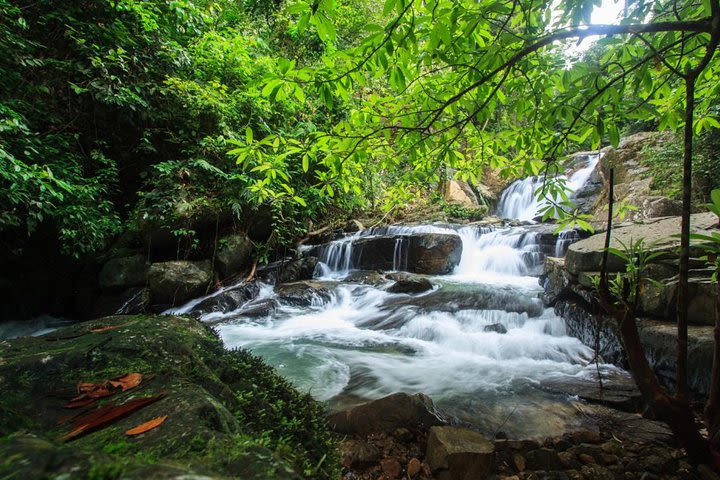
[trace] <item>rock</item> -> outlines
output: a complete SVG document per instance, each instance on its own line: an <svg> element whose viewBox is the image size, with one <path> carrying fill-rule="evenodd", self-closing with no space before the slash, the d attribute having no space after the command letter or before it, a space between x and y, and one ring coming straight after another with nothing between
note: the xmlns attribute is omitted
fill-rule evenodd
<svg viewBox="0 0 720 480"><path fill-rule="evenodd" d="M590 372L583 376L559 376L541 381L540 387L551 392L575 396L585 401L609 406L616 409L631 412L635 412L642 407L644 403L634 381L630 375L625 372L602 369L602 389L596 372Z"/></svg>
<svg viewBox="0 0 720 480"><path fill-rule="evenodd" d="M103 290L125 290L130 287L145 286L148 280L148 270L149 266L146 256L137 254L132 256L112 259L104 264L99 274L99 281L100 285Z"/></svg>
<svg viewBox="0 0 720 480"><path fill-rule="evenodd" d="M702 464L697 467L697 472L701 480L720 480L720 476L712 470L712 468L704 464Z"/></svg>
<svg viewBox="0 0 720 480"><path fill-rule="evenodd" d="M309 306L315 303L326 303L331 299L330 291L326 288L327 284L317 281L301 281L299 282L284 283L275 287L275 292L279 301L283 303L298 306Z"/></svg>
<svg viewBox="0 0 720 480"><path fill-rule="evenodd" d="M381 454L380 450L372 444L364 440L356 439L344 439L340 444L340 449L342 453L342 466L346 468L363 468L375 463L380 460Z"/></svg>
<svg viewBox="0 0 720 480"><path fill-rule="evenodd" d="M244 304L255 298L259 294L260 288L256 282L249 282L226 290L204 300L197 304L190 312L198 316L213 312L219 312L226 313L237 309Z"/></svg>
<svg viewBox="0 0 720 480"><path fill-rule="evenodd" d="M387 288L387 291L391 293L404 293L409 294L426 292L424 291L432 290L433 286L431 282L424 278L408 278L408 279L396 281L394 284Z"/></svg>
<svg viewBox="0 0 720 480"><path fill-rule="evenodd" d="M238 273L250 265L253 259L253 253L254 247L252 241L244 234L233 234L221 238L218 243L218 248L215 260L217 269L220 274L221 278L226 278Z"/></svg>
<svg viewBox="0 0 720 480"><path fill-rule="evenodd" d="M633 224L614 228L611 242L611 247L622 249L621 242L627 245L633 240L643 239L646 246L652 245L651 250L655 252L662 252L666 255L654 261L666 260L672 256L679 245L679 240L676 236L680 231L680 217L649 219L641 224ZM565 259L565 267L571 274L576 275L584 271L599 271L605 239L605 235L601 233L576 242L569 247ZM691 223L693 231L706 232L717 224L717 215L705 212L691 215ZM621 259L613 254L608 256L608 271L619 271L624 270L624 265Z"/></svg>
<svg viewBox="0 0 720 480"><path fill-rule="evenodd" d="M558 452L558 456L563 466L563 468L568 469L579 468L579 464L572 453L567 451Z"/></svg>
<svg viewBox="0 0 720 480"><path fill-rule="evenodd" d="M0 415L0 460L0 478L16 478L19 473L25 478L193 478L300 479L307 463L321 466L317 478L329 478L335 473L336 452L329 443L321 406L277 376L274 370L246 351L224 349L220 340L207 326L189 317L139 315L109 317L84 322L55 331L50 336L21 338L0 343L0 387L5 393L12 384L12 395L0 395L0 410L13 415ZM75 395L77 381L100 382L126 372L142 372L142 382L130 392L114 392L112 397L101 401L101 405L124 404L129 400L163 394L157 401L66 443L59 439L74 428L69 422L57 420L79 412L62 408L67 399ZM124 432L150 419L167 415L167 420L159 427L134 437L125 437ZM294 456L275 456L276 446L286 441L293 445ZM263 402L248 402L244 399L261 397ZM290 417L294 426L282 425ZM247 418L264 419L248 423ZM90 334L89 329L105 329Z"/></svg>
<svg viewBox="0 0 720 480"><path fill-rule="evenodd" d="M666 197L660 196L647 196L642 199L641 210L642 217L648 218L674 216L678 216L682 214L682 202L676 200L672 200Z"/></svg>
<svg viewBox="0 0 720 480"><path fill-rule="evenodd" d="M432 426L445 424L444 420L440 413L436 410L431 399L425 395L421 394L410 395L405 393L396 393L386 397L361 405L345 411L332 414L329 418L329 422L335 432L341 433L366 435L371 433L392 432L399 427L418 430L426 430Z"/></svg>
<svg viewBox="0 0 720 480"><path fill-rule="evenodd" d="M615 480L615 475L609 470L601 466L597 465L583 465L580 470L585 479L590 480Z"/></svg>
<svg viewBox="0 0 720 480"><path fill-rule="evenodd" d="M567 295L567 289L572 280L570 275L565 268L565 258L546 257L544 263L544 269L541 277L540 282L544 289L544 294L543 299L546 306L554 306L557 301Z"/></svg>
<svg viewBox="0 0 720 480"><path fill-rule="evenodd" d="M595 464L597 463L594 457L588 454L584 453L580 453L578 456L578 460L584 464Z"/></svg>
<svg viewBox="0 0 720 480"><path fill-rule="evenodd" d="M338 249L350 249L350 268L365 270L404 270L416 273L433 275L450 273L459 263L462 252L462 241L458 235L447 233L418 233L410 235L379 235L359 237L350 244L326 244L313 247L305 252L326 262L331 253L336 256Z"/></svg>
<svg viewBox="0 0 720 480"><path fill-rule="evenodd" d="M96 301L93 308L93 317L96 318L115 314L132 315L146 313L150 307L151 301L151 293L148 287L134 287L119 293L106 293L101 295Z"/></svg>
<svg viewBox="0 0 720 480"><path fill-rule="evenodd" d="M507 332L507 328L503 325L499 323L494 323L496 324L492 324L484 326L483 331L486 332L494 332L500 334L506 334Z"/></svg>
<svg viewBox="0 0 720 480"><path fill-rule="evenodd" d="M361 231L365 229L362 223L356 219L352 219L347 221L345 225L343 230L347 233L353 233Z"/></svg>
<svg viewBox="0 0 720 480"><path fill-rule="evenodd" d="M381 461L381 468L385 475L389 479L396 479L400 477L402 473L402 467L400 463L397 459L393 458L386 458Z"/></svg>
<svg viewBox="0 0 720 480"><path fill-rule="evenodd" d="M526 467L526 458L519 454L514 454L513 457L513 463L517 471L521 473L525 471Z"/></svg>
<svg viewBox="0 0 720 480"><path fill-rule="evenodd" d="M277 275L277 282L280 283L293 282L312 279L318 263L318 258L311 256L304 256L302 257L283 264L278 268Z"/></svg>
<svg viewBox="0 0 720 480"><path fill-rule="evenodd" d="M407 469L407 473L410 478L413 478L421 472L422 466L421 462L417 458L413 458L408 462Z"/></svg>
<svg viewBox="0 0 720 480"><path fill-rule="evenodd" d="M375 286L380 285L388 281L382 273L383 272L376 271L358 270L356 271L351 271L343 280L344 282L351 283L357 283L371 285Z"/></svg>
<svg viewBox="0 0 720 480"><path fill-rule="evenodd" d="M168 261L170 262L155 263L151 265L148 273L149 285L152 295L153 303L159 304L180 305L193 298L203 295L207 290L212 280L212 266L210 261L191 262L187 261Z"/></svg>
<svg viewBox="0 0 720 480"><path fill-rule="evenodd" d="M613 435L619 439L637 443L668 443L672 441L672 434L667 425L661 422L645 419L640 414L623 412L599 405L574 403L578 411L582 413L587 420L602 426L605 431L613 432ZM583 453L599 454L603 451L593 452L585 447Z"/></svg>
<svg viewBox="0 0 720 480"><path fill-rule="evenodd" d="M481 480L490 476L494 468L494 445L482 435L471 430L455 427L436 426L431 428L428 438L426 458L434 477L440 480L450 479L455 480Z"/></svg>
<svg viewBox="0 0 720 480"><path fill-rule="evenodd" d="M553 470L558 470L562 468L562 463L556 451L549 448L539 448L541 449L531 450L526 452L527 468L531 470L544 470L548 471Z"/></svg>
<svg viewBox="0 0 720 480"><path fill-rule="evenodd" d="M446 202L452 204L460 205L469 208L475 208L479 206L479 204L474 194L466 182L460 182L456 180L450 180L445 182L443 195Z"/></svg>
<svg viewBox="0 0 720 480"><path fill-rule="evenodd" d="M617 455L609 454L601 454L600 453L599 458L601 464L607 466L614 465L619 463L619 458Z"/></svg>

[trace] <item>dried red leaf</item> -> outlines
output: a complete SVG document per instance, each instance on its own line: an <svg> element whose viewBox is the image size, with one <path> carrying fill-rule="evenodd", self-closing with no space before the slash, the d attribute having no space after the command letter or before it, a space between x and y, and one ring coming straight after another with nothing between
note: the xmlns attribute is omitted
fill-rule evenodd
<svg viewBox="0 0 720 480"><path fill-rule="evenodd" d="M127 402L121 405L107 405L85 416L78 418L73 424L73 429L60 439L63 441L68 441L83 435L103 428L108 425L145 407L163 398L165 394L160 394L156 396L134 399Z"/></svg>
<svg viewBox="0 0 720 480"><path fill-rule="evenodd" d="M168 417L166 414L165 416L157 417L141 424L133 428L126 431L125 434L129 436L138 435L144 433L157 427L163 423Z"/></svg>
<svg viewBox="0 0 720 480"><path fill-rule="evenodd" d="M69 409L75 409L84 407L93 403L98 399L84 396L81 398L77 397L73 399L66 403L63 407Z"/></svg>
<svg viewBox="0 0 720 480"><path fill-rule="evenodd" d="M108 381L109 384L116 388L122 388L122 392L128 390L137 386L141 383L142 379L142 374L138 373L130 373L116 378Z"/></svg>
<svg viewBox="0 0 720 480"><path fill-rule="evenodd" d="M125 326L127 326L131 323L125 323L123 324L99 327L88 330L92 333L97 333L114 330Z"/></svg>

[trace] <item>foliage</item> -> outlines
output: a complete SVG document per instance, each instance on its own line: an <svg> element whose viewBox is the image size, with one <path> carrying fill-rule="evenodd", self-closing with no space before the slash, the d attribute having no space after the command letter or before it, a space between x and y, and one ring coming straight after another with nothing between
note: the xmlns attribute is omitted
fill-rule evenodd
<svg viewBox="0 0 720 480"><path fill-rule="evenodd" d="M468 207L461 205L442 202L441 205L443 212L450 217L456 219L473 221L482 220L487 214L489 209L485 206L477 207Z"/></svg>
<svg viewBox="0 0 720 480"><path fill-rule="evenodd" d="M716 232L712 232L708 235L700 234L691 234L691 238L703 242L698 246L706 253L702 258L715 269L712 276L713 281L717 282L720 274L720 233ZM711 192L711 203L705 204L705 207L711 212L718 216L718 224L720 227L720 189L716 189Z"/></svg>
<svg viewBox="0 0 720 480"><path fill-rule="evenodd" d="M622 260L625 266L625 272L616 274L614 278L608 278L608 288L610 293L615 299L618 304L634 307L637 303L640 290L643 283L659 284L660 283L646 276L647 265L654 259L662 255L661 251L652 251L653 244L645 245L643 238L636 240L630 239L628 245L618 240L621 249L610 247L606 251ZM597 290L600 285L600 276L592 277L593 287Z"/></svg>

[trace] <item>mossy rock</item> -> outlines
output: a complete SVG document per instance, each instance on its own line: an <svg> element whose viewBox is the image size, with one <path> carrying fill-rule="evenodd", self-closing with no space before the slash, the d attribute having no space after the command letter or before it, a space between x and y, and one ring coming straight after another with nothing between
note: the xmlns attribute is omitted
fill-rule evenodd
<svg viewBox="0 0 720 480"><path fill-rule="evenodd" d="M167 316L115 316L71 326L45 336L0 342L0 410L0 478L90 478L173 478L185 475L196 475L214 478L337 478L339 461L321 407L309 397L301 394L259 359L242 350L225 350L215 332L192 318ZM61 439L71 428L62 419L79 411L63 408L67 401L77 394L77 382L100 382L131 372L140 372L144 379L139 386L97 401L90 409L112 402L120 404L134 398L164 395L161 399L95 431L66 442ZM150 419L166 415L168 419L158 427L143 434L131 437L124 435L126 431Z"/></svg>

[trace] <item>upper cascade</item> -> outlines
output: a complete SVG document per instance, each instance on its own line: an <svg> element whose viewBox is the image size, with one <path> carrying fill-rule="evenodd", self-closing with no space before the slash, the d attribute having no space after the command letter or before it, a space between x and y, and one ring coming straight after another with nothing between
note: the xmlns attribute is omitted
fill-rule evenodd
<svg viewBox="0 0 720 480"><path fill-rule="evenodd" d="M543 199L538 199L536 193L543 183L543 177L533 176L515 181L502 191L497 208L497 215L502 218L515 219L525 221L533 220L538 216L541 209L547 202ZM590 154L579 158L586 164L568 177L564 175L558 177L567 179L566 186L571 193L571 197L585 185L591 176L601 158L601 154Z"/></svg>

